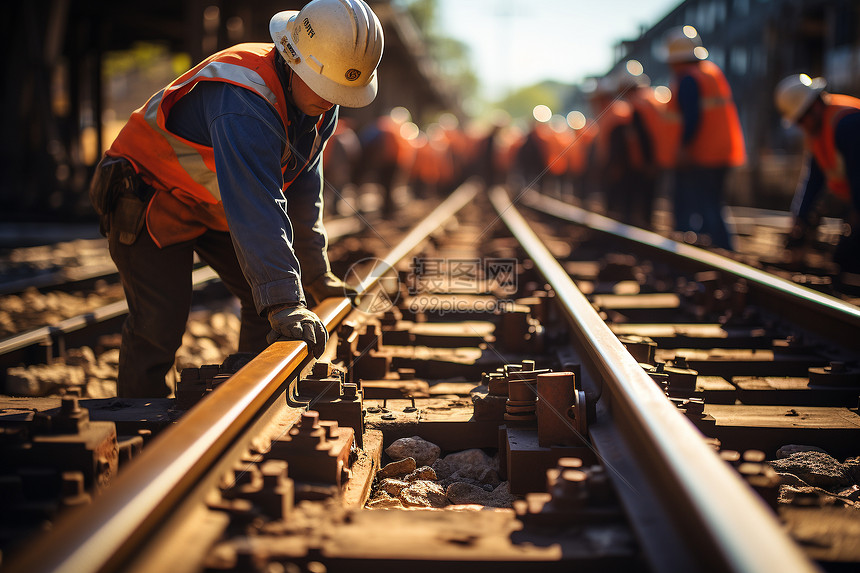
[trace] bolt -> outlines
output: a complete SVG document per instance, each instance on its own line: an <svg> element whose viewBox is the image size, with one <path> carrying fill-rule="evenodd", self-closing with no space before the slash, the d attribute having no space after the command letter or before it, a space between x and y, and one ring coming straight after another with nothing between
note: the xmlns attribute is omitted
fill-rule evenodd
<svg viewBox="0 0 860 573"><path fill-rule="evenodd" d="M577 469L582 467L583 463L580 458L569 457L565 457L559 459L557 463L557 467L562 470L571 469Z"/></svg>
<svg viewBox="0 0 860 573"><path fill-rule="evenodd" d="M527 359L522 361L521 371L534 371L535 369L535 361L530 359Z"/></svg>
<svg viewBox="0 0 860 573"><path fill-rule="evenodd" d="M322 379L326 378L330 376L330 368L331 364L328 362L316 362L313 367L312 373L312 377L316 379Z"/></svg>
<svg viewBox="0 0 860 573"><path fill-rule="evenodd" d="M299 429L302 433L306 433L318 428L319 426L319 413L313 410L309 410L302 413L299 425Z"/></svg>
<svg viewBox="0 0 860 573"><path fill-rule="evenodd" d="M838 361L831 361L829 367L825 369L832 373L842 373L846 371L846 366L844 362Z"/></svg>
<svg viewBox="0 0 860 573"><path fill-rule="evenodd" d="M702 415L704 412L704 400L700 398L690 398L684 403L685 410L688 415Z"/></svg>
<svg viewBox="0 0 860 573"><path fill-rule="evenodd" d="M677 355L674 359L673 363L676 368L683 369L688 369L688 364L686 356L681 355Z"/></svg>
<svg viewBox="0 0 860 573"><path fill-rule="evenodd" d="M409 396L412 405L405 407L403 411L407 413L415 412L417 409L415 403L415 399L413 396Z"/></svg>
<svg viewBox="0 0 860 573"><path fill-rule="evenodd" d="M287 474L287 461L272 459L265 462L260 468L260 473L262 474L263 484L263 488L272 490L279 486Z"/></svg>
<svg viewBox="0 0 860 573"><path fill-rule="evenodd" d="M766 455L763 451L759 450L747 450L743 453L742 458L744 462L755 463L763 463L766 459Z"/></svg>
<svg viewBox="0 0 860 573"><path fill-rule="evenodd" d="M63 397L61 401L61 413L65 415L72 415L80 413L81 410L79 406L78 397L74 396L70 396L68 397Z"/></svg>
<svg viewBox="0 0 860 573"><path fill-rule="evenodd" d="M343 394L343 399L353 401L358 398L357 389L358 391L357 385L353 383L345 383L342 388Z"/></svg>
<svg viewBox="0 0 860 573"><path fill-rule="evenodd" d="M63 472L61 476L62 484L61 482L62 493L64 497L78 496L84 493L84 477L82 472Z"/></svg>

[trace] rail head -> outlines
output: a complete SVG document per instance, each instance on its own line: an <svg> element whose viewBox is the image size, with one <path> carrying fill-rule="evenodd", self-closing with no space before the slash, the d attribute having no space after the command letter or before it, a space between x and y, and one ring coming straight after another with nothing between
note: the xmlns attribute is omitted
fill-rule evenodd
<svg viewBox="0 0 860 573"><path fill-rule="evenodd" d="M556 293L556 300L572 325L580 345L593 363L609 393L613 411L626 417L626 424L651 444L646 463L665 478L657 485L665 494L665 498L682 497L694 514L683 516L686 521L693 519L696 524L695 532L681 525L679 530L688 533L691 541L697 545L708 544L723 564L713 569L742 572L771 571L816 571L811 562L785 534L776 518L762 501L740 478L706 446L698 431L667 399L594 310L587 299L519 213L504 188L498 187L491 191L490 198L495 209ZM737 507L744 507L744 521L739 521L736 512Z"/></svg>

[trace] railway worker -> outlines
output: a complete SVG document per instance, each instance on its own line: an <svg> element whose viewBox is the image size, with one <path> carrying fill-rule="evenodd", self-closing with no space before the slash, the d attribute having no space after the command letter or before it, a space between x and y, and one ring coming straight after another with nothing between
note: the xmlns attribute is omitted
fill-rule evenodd
<svg viewBox="0 0 860 573"><path fill-rule="evenodd" d="M414 156L414 152L407 139L403 136L401 128L411 123L411 115L407 108L398 106L363 128L358 134L361 146L362 155L357 176L357 181L377 183L381 188L382 201L381 210L384 217L390 216L395 210L395 190L405 182L411 169Z"/></svg>
<svg viewBox="0 0 860 573"><path fill-rule="evenodd" d="M675 120L681 123L681 139L674 168L674 206L675 226L678 231L691 231L707 235L715 247L732 249L732 242L722 212L725 182L731 168L742 165L746 158L745 145L736 107L727 81L719 66L706 59L708 55L696 30L691 25L670 30L664 38L665 58L672 71L673 80L669 110Z"/></svg>
<svg viewBox="0 0 860 573"><path fill-rule="evenodd" d="M643 161L641 148L633 133L632 118L632 108L628 103L618 97L618 79L610 75L599 79L595 89L591 96L591 103L595 120L595 134L589 154L589 167L592 190L602 194L608 215L625 223L632 223L633 215L630 191L634 186L636 170L641 167Z"/></svg>
<svg viewBox="0 0 860 573"><path fill-rule="evenodd" d="M658 187L665 173L674 163L680 135L680 125L669 120L667 105L668 88L663 87L659 92L651 87L650 77L643 73L642 65L638 61L630 60L619 70L618 77L620 96L631 105L633 136L637 139L642 155L642 163L633 167L635 173L632 179L633 188L630 194L632 222L637 226L651 229L653 220L653 206Z"/></svg>
<svg viewBox="0 0 860 573"><path fill-rule="evenodd" d="M825 92L826 83L823 78L812 79L804 73L783 78L774 92L776 105L787 125L798 125L804 134L807 153L804 175L797 189L791 209L794 220L786 246L795 251L800 247L811 230L816 204L821 197L825 187L850 207L845 219L849 229L842 237L834 254L834 260L840 267L844 284L860 289L860 260L860 188L860 100L850 96Z"/></svg>
<svg viewBox="0 0 860 573"><path fill-rule="evenodd" d="M355 193L355 175L361 156L361 144L349 118L340 117L338 121L334 132L323 150L322 162L325 167L324 204L328 213L336 214L342 211L340 207L345 194L351 191Z"/></svg>
<svg viewBox="0 0 860 573"><path fill-rule="evenodd" d="M331 272L322 217L322 149L334 130L340 106L361 107L373 101L377 92L377 66L383 50L383 32L377 17L363 0L313 0L300 10L275 13L270 22L271 43L240 44L214 54L158 92L132 116L106 154L91 185L91 196L107 231L111 255L118 268L129 305L120 352L118 391L120 397L166 397L172 392L166 378L182 340L191 301L191 273L194 252L212 266L242 305L239 352L258 352L277 337L305 340L316 358L323 352L328 334L320 319L308 308L308 293L316 300L355 293Z"/></svg>

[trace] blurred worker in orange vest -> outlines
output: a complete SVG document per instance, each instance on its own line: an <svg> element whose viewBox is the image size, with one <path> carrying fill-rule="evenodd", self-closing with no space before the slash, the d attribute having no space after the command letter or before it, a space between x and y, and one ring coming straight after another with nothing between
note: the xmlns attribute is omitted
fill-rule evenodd
<svg viewBox="0 0 860 573"><path fill-rule="evenodd" d="M555 136L550 127L546 122L548 118L542 118L533 121L526 135L522 145L517 151L514 167L515 174L522 179L521 185L541 191L548 183L551 176L548 167L552 157Z"/></svg>
<svg viewBox="0 0 860 573"><path fill-rule="evenodd" d="M719 67L706 59L707 53L697 32L691 25L669 31L664 39L665 57L673 73L672 95L669 106L673 119L681 124L681 140L675 168L674 195L675 228L680 231L690 231L707 235L714 246L727 249L732 249L732 242L722 213L725 181L730 169L742 165L746 157L743 134L729 85Z"/></svg>
<svg viewBox="0 0 860 573"><path fill-rule="evenodd" d="M352 126L353 122L348 118L340 117L334 132L323 150L323 163L325 167L324 204L328 213L336 214L340 212L344 195L349 189L354 188L355 174L361 155L361 145L357 135ZM351 214L348 206L345 214Z"/></svg>
<svg viewBox="0 0 860 573"><path fill-rule="evenodd" d="M582 112L575 110L567 114L566 119L567 124L571 129L565 143L565 153L567 168L566 176L572 192L570 199L574 204L580 204L585 198L585 191L587 184L587 176L588 172L587 165L589 151L593 140L598 130L593 120L588 120Z"/></svg>
<svg viewBox="0 0 860 573"><path fill-rule="evenodd" d="M833 258L843 273L842 282L853 287L860 287L860 202L860 99L845 95L824 92L826 81L822 78L812 79L803 73L782 79L775 91L776 105L788 125L797 125L804 131L807 154L804 177L797 190L792 206L793 225L786 247L792 250L798 250L812 229L811 220L822 191L827 188L849 207L844 218L849 227L839 243Z"/></svg>
<svg viewBox="0 0 860 573"><path fill-rule="evenodd" d="M328 333L320 318L308 308L308 301L356 293L331 272L322 214L322 150L336 127L340 106L363 107L373 102L378 91L376 69L383 50L383 33L378 18L363 0L313 0L298 11L281 11L272 17L269 28L272 42L240 44L214 54L166 86L133 113L99 165L90 188L91 199L102 220L129 305L129 314L123 328L117 387L120 398L164 398L172 392L167 377L183 338L192 297L191 273L195 253L216 270L226 286L242 303L239 352L257 353L276 337L303 340L318 359L325 349Z"/></svg>
<svg viewBox="0 0 860 573"><path fill-rule="evenodd" d="M632 128L642 153L643 163L639 166L632 166L636 172L631 182L634 186L629 195L632 206L632 222L637 226L652 229L654 198L665 171L673 166L676 157L680 135L680 124L669 120L667 104L670 96L668 88L652 89L649 78L638 61L630 60L618 72L620 95L632 107Z"/></svg>
<svg viewBox="0 0 860 573"><path fill-rule="evenodd" d="M389 217L395 210L394 191L398 185L405 183L412 165L414 152L408 141L401 132L404 125L411 123L411 114L405 107L394 107L389 113L379 117L376 121L362 129L359 134L362 153L357 181L361 183L369 181L380 185L382 189L382 214Z"/></svg>
<svg viewBox="0 0 860 573"><path fill-rule="evenodd" d="M618 97L618 83L616 77L606 76L599 79L591 98L596 125L596 134L592 142L589 165L592 190L602 195L608 216L632 225L634 204L631 195L637 171L641 170L644 162L641 146L635 135L632 122L633 116L632 106Z"/></svg>

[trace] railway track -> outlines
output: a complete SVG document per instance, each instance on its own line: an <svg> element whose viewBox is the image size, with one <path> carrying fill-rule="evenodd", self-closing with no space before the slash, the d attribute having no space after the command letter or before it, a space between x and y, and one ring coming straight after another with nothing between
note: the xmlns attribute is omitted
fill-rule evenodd
<svg viewBox="0 0 860 573"><path fill-rule="evenodd" d="M455 570L788 571L836 570L860 564L857 533L827 524L857 522L848 464L841 464L844 479L816 489L799 478L780 490L791 470L776 452L790 444L818 447L843 460L858 455L857 308L750 267L539 197L525 194L512 203L502 188L486 194L467 183L385 254L351 267L364 295L357 309L345 299L329 299L315 309L333 335L325 355L312 365L303 342L278 342L256 357L231 357L223 365L184 370L175 402L119 405L115 421L99 402L65 398L61 407L5 425L19 470L4 477L14 510L33 519L38 490L24 481L35 474L57 491L53 509L90 494L92 502L50 516L53 527L11 550L8 571L334 571L404 566L417 571ZM99 433L86 468L50 469L24 454L76 434ZM482 464L457 467L465 457Z"/></svg>

